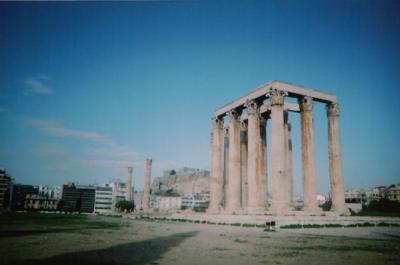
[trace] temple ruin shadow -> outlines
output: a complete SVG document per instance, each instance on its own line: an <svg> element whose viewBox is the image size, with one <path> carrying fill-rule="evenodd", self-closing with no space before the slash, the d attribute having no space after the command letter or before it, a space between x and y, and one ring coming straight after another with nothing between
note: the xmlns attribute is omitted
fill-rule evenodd
<svg viewBox="0 0 400 265"><path fill-rule="evenodd" d="M79 265L79 264L90 265L100 264L104 265L119 264L119 265L132 264L138 265L151 263L153 264L157 264L157 260L161 258L162 254L166 252L172 248L177 246L187 238L195 236L198 231L194 231L190 232L173 234L168 236L160 237L142 241L116 245L111 247L96 250L67 253L44 259L31 260L27 260L20 263L14 263L12 264L29 265L48 265L52 264Z"/></svg>

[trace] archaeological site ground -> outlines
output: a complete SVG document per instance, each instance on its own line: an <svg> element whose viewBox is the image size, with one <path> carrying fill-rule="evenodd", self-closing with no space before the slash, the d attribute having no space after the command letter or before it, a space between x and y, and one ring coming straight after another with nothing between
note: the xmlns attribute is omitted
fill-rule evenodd
<svg viewBox="0 0 400 265"><path fill-rule="evenodd" d="M124 264L292 264L400 264L400 227L383 225L376 226L281 229L276 232L266 231L261 227L239 227L235 225L221 225L171 221L137 220L124 217L112 217L83 215L41 214L32 213L30 214L15 213L0 216L0 264L20 265L37 264Z"/></svg>

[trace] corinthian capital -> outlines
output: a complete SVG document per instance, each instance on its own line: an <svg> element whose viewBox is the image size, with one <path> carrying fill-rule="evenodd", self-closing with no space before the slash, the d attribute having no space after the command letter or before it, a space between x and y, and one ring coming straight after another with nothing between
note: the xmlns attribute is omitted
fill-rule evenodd
<svg viewBox="0 0 400 265"><path fill-rule="evenodd" d="M258 114L259 110L259 107L257 103L253 100L248 100L247 102L246 100L245 106L247 107L248 111L248 115L253 115Z"/></svg>
<svg viewBox="0 0 400 265"><path fill-rule="evenodd" d="M299 99L300 110L303 111L312 111L313 105L313 99L309 96L305 96Z"/></svg>
<svg viewBox="0 0 400 265"><path fill-rule="evenodd" d="M270 98L271 106L276 105L283 105L284 103L284 98L287 94L286 92L275 89L271 89L267 94L268 97Z"/></svg>
<svg viewBox="0 0 400 265"><path fill-rule="evenodd" d="M233 109L231 110L227 113L230 120L238 120L238 119L240 115L240 114L237 110Z"/></svg>
<svg viewBox="0 0 400 265"><path fill-rule="evenodd" d="M242 121L241 120L240 127L242 131L247 131L248 126L247 123L248 122Z"/></svg>
<svg viewBox="0 0 400 265"><path fill-rule="evenodd" d="M327 115L330 116L339 116L340 112L338 103L331 102L326 105Z"/></svg>
<svg viewBox="0 0 400 265"><path fill-rule="evenodd" d="M216 128L221 129L223 125L223 120L219 117L213 117L212 120L213 128Z"/></svg>

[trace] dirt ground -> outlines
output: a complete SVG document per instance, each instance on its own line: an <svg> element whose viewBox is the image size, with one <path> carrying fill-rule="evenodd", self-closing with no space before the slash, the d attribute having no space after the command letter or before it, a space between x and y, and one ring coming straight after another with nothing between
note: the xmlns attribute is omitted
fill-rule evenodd
<svg viewBox="0 0 400 265"><path fill-rule="evenodd" d="M392 227L287 229L276 232L266 232L261 228L251 228L202 224L140 221L124 218L89 216L72 219L65 218L42 221L36 217L33 221L28 218L17 219L9 218L0 218L0 264L133 264L137 265L144 264L342 264L400 264L400 227Z"/></svg>

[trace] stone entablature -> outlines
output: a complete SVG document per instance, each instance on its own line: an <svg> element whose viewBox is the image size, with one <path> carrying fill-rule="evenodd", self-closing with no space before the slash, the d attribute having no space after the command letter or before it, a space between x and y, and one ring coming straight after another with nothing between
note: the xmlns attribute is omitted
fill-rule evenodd
<svg viewBox="0 0 400 265"><path fill-rule="evenodd" d="M328 127L329 168L332 199L332 211L338 214L347 214L348 210L345 205L339 134L339 111L336 96L315 90L278 81L271 81L248 94L216 110L212 122L212 159L210 189L210 213L243 213L256 214L268 212L277 215L285 215L293 209L293 181L292 148L290 133L291 129L288 112L299 112L301 117L303 186L304 192L304 212L313 215L321 213L317 203L316 176L316 171L313 134L313 101L321 102L326 104ZM271 126L271 160L272 184L271 182L272 198L271 206L267 206L267 173L266 126ZM298 104L285 102L286 97L297 98ZM225 115L227 122L223 124Z"/></svg>

